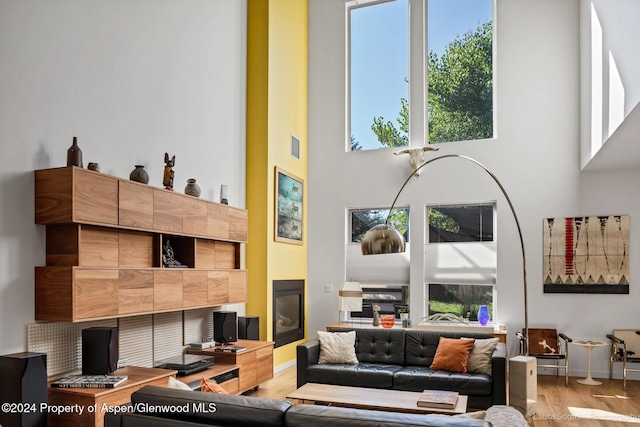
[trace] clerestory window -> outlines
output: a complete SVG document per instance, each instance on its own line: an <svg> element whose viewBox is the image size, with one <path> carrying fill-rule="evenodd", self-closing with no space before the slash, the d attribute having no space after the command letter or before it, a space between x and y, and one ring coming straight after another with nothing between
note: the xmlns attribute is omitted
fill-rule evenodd
<svg viewBox="0 0 640 427"><path fill-rule="evenodd" d="M431 144L446 142L487 139L494 137L493 32L493 0L355 0L346 3L347 33L347 119L346 142L347 150L354 151L408 146L412 140ZM416 25L409 13L413 8L422 10L424 14L423 25ZM424 125L410 127L410 120L422 121ZM410 70L424 70L418 75L410 77ZM415 32L422 34L421 43L416 43ZM416 135L410 135L410 129L417 129Z"/></svg>

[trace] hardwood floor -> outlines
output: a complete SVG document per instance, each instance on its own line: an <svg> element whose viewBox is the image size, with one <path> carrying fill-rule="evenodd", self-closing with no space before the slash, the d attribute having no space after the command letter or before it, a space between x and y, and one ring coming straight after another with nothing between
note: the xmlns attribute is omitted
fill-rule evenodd
<svg viewBox="0 0 640 427"><path fill-rule="evenodd" d="M640 426L640 381L627 381L627 392L623 391L622 380L599 379L604 383L600 386L586 386L575 382L579 378L570 377L569 386L564 386L564 378L546 375L538 375L538 390L537 413L528 420L529 425L535 427L562 427L566 426L603 427ZM246 395L285 400L285 396L296 389L296 367L294 366L275 374L274 378L264 383L256 390L247 392Z"/></svg>

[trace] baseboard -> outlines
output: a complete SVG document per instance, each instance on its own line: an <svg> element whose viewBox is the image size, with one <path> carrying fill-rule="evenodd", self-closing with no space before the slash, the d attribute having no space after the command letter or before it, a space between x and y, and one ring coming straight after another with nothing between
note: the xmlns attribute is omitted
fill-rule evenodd
<svg viewBox="0 0 640 427"><path fill-rule="evenodd" d="M277 366L274 369L274 374L275 374L293 366L295 366L296 362L296 359L294 359L287 362Z"/></svg>

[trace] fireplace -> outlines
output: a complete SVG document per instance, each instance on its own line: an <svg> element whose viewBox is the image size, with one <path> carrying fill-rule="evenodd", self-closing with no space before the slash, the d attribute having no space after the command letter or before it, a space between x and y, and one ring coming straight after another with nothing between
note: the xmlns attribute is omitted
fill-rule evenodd
<svg viewBox="0 0 640 427"><path fill-rule="evenodd" d="M273 333L276 348L304 338L304 280L275 280L273 283Z"/></svg>

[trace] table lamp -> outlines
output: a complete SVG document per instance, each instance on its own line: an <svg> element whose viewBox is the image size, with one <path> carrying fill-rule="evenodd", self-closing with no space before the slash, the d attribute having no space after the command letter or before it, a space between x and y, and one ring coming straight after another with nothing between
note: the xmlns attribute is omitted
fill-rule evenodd
<svg viewBox="0 0 640 427"><path fill-rule="evenodd" d="M362 289L359 282L350 282L346 281L342 283L339 292L339 312L345 311L346 312L362 311L363 295Z"/></svg>

